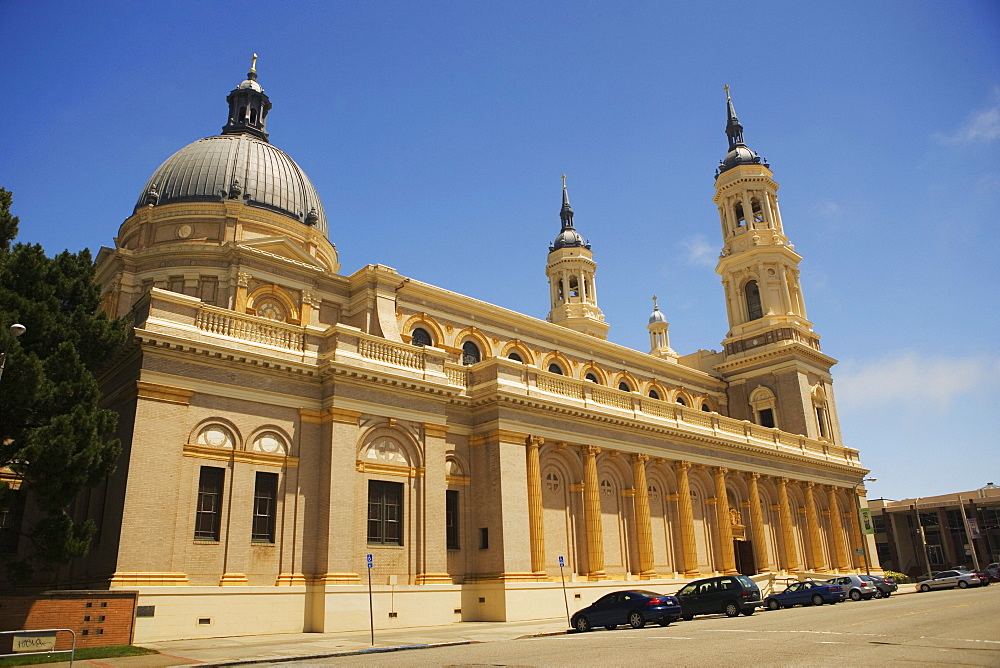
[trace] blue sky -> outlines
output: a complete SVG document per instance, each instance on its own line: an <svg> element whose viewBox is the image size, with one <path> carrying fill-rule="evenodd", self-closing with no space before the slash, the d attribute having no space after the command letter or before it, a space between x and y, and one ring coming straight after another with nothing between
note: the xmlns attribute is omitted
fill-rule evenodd
<svg viewBox="0 0 1000 668"><path fill-rule="evenodd" d="M681 354L718 347L727 330L722 288L713 267L722 241L712 194L714 169L726 151L724 83L730 85L748 145L768 159L776 177L785 230L803 258L801 273L808 312L826 352L840 360L833 375L843 434L877 478L868 495L895 499L974 489L1000 479L996 419L1000 388L998 295L994 253L1000 244L1000 4L992 0L937 2L746 3L742 2L60 2L4 0L0 4L0 56L4 62L0 186L13 191L23 241L42 244L50 253L109 245L153 170L188 142L218 133L226 119L225 95L245 77L251 53L258 52L259 80L275 105L267 122L272 142L297 159L321 193L345 274L372 262L388 265L411 277L542 318L548 311L545 265L548 245L559 230L560 174L566 173L578 230L594 244L599 299L616 343L647 351L646 322L654 293L671 324L671 343Z"/></svg>

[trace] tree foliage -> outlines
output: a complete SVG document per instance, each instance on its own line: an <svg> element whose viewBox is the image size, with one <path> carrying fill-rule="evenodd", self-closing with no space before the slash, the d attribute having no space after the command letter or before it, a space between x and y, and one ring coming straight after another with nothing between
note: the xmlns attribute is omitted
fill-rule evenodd
<svg viewBox="0 0 1000 668"><path fill-rule="evenodd" d="M8 574L21 580L37 569L51 571L86 553L95 527L91 520L75 524L66 510L84 488L95 486L112 473L121 445L114 435L118 415L97 405L101 396L94 373L124 345L128 334L124 323L98 311L101 292L94 282L94 266L89 249L74 253L65 251L50 259L38 244L15 243L19 220L10 213L12 193L0 189L0 347L9 347L0 384L0 468L12 472L38 512L30 514L36 521L22 523L20 531L30 548L19 561L8 563ZM0 483L0 510L11 507L15 497L8 483ZM9 326L19 322L28 329L13 341Z"/></svg>

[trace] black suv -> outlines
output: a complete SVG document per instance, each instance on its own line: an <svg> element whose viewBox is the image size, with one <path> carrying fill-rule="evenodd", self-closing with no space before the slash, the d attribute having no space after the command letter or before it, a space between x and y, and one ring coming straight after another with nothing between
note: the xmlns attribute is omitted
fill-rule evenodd
<svg viewBox="0 0 1000 668"><path fill-rule="evenodd" d="M736 617L741 613L748 616L753 614L757 606L763 605L758 586L746 576L740 575L714 577L693 581L682 588L677 594L682 610L682 618L689 621L697 614L710 614L723 613L730 617Z"/></svg>

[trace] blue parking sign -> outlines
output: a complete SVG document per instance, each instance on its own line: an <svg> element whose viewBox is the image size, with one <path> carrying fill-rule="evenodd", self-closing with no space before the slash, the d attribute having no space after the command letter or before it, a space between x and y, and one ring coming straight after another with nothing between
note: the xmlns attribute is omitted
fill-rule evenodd
<svg viewBox="0 0 1000 668"><path fill-rule="evenodd" d="M371 554L367 554L367 566L369 569L373 567L373 555Z"/></svg>
<svg viewBox="0 0 1000 668"><path fill-rule="evenodd" d="M563 556L559 556L559 565L560 567L564 567L564 558Z"/></svg>

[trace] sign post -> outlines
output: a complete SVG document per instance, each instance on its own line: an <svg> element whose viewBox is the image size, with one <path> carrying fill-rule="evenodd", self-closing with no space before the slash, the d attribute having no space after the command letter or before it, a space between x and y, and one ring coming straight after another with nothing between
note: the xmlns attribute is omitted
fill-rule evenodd
<svg viewBox="0 0 1000 668"><path fill-rule="evenodd" d="M566 589L564 573L564 565L565 565L563 556L559 556L558 561L559 559L560 577L561 575L562 586L564 597L564 603L566 611L567 620L567 624L570 625L570 615L568 605L568 599Z"/></svg>
<svg viewBox="0 0 1000 668"><path fill-rule="evenodd" d="M371 578L371 570L373 567L373 554L367 554L368 583L369 603L371 637L371 645L375 646L374 637L373 605Z"/></svg>

